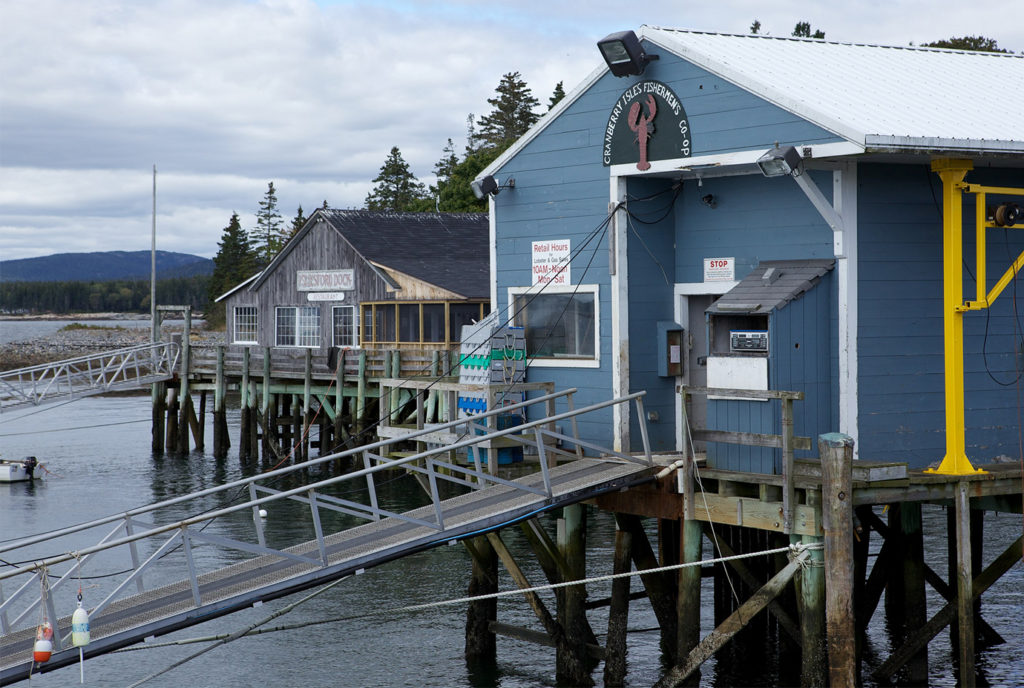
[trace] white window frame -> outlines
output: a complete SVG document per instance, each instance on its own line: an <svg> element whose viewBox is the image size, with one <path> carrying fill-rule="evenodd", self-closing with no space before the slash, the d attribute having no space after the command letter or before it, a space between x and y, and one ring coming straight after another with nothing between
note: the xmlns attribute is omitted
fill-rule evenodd
<svg viewBox="0 0 1024 688"><path fill-rule="evenodd" d="M243 305L233 307L233 344L258 344L258 339L259 333L258 326L259 322L258 317L258 307L254 305ZM243 339L239 337L239 325L240 315L246 316L250 313L242 314L239 311L251 311L252 339Z"/></svg>
<svg viewBox="0 0 1024 688"><path fill-rule="evenodd" d="M601 341L600 314L601 306L599 285L595 284L569 285L548 285L528 287L508 287L508 302L507 319L513 323L516 311L515 302L517 296L530 296L550 294L592 294L594 302L594 354L592 358L565 358L531 357L528 362L530 367L575 368L599 368L601 364Z"/></svg>
<svg viewBox="0 0 1024 688"><path fill-rule="evenodd" d="M275 311L274 344L276 348L304 348L317 349L321 347L322 341L322 320L319 306L276 306ZM316 330L315 343L300 343L303 329L301 324L304 311L315 311L316 317ZM285 310L292 311L293 342L289 344L282 344L279 340L278 333L282 315Z"/></svg>
<svg viewBox="0 0 1024 688"><path fill-rule="evenodd" d="M358 348L360 341L359 323L360 310L357 306L349 305L335 305L331 307L331 327L332 345L335 347ZM346 343L337 342L337 330L335 324L335 313L340 309L348 309L351 316L352 337L350 342Z"/></svg>

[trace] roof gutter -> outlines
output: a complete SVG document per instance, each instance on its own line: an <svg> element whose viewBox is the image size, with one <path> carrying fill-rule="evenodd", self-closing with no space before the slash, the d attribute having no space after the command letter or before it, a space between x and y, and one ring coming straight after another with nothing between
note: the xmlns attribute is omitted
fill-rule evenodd
<svg viewBox="0 0 1024 688"><path fill-rule="evenodd" d="M866 153L905 153L909 152L921 154L950 155L1017 155L1024 154L1024 141L972 139L955 139L936 137L916 137L872 134L865 136Z"/></svg>

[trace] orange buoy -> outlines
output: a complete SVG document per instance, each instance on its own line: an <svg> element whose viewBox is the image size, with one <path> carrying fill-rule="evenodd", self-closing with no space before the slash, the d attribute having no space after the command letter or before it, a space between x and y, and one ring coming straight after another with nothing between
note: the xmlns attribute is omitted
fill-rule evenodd
<svg viewBox="0 0 1024 688"><path fill-rule="evenodd" d="M33 658L35 662L43 663L49 660L51 656L53 647L52 643L53 631L51 624L47 621L38 626L33 651Z"/></svg>

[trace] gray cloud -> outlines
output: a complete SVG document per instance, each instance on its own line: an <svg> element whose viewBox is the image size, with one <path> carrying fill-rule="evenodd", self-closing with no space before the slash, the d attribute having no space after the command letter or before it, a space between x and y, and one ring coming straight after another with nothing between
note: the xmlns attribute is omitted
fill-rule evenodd
<svg viewBox="0 0 1024 688"><path fill-rule="evenodd" d="M569 90L600 63L593 42L608 32L644 23L743 33L755 17L769 33L787 36L796 20L808 20L832 39L904 44L963 34L989 34L1009 49L1024 49L1024 30L1007 25L1016 5L1006 2L957 3L898 0L816 8L791 0L772 3L769 12L759 0L729 0L704 6L672 0L652 0L641 11L618 2L557 3L526 0L510 4L469 2L260 0L90 0L13 0L0 6L0 75L0 258L16 258L72 250L140 249L149 247L151 165L158 165L158 242L161 248L211 255L232 211L238 211L247 227L269 180L275 180L281 213L289 220L300 203L307 212L325 200L338 207L359 207L390 148L397 144L419 178L426 181L449 136L462 148L467 113L487 114L487 101L504 72L519 71L543 104L558 80Z"/></svg>

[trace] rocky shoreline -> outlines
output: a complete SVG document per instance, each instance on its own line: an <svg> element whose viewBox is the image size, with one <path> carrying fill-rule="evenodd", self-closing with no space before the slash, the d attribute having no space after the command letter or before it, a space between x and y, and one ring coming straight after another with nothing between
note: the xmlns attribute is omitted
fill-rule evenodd
<svg viewBox="0 0 1024 688"><path fill-rule="evenodd" d="M149 328L83 327L60 330L52 335L24 341L7 343L0 347L0 370L9 370L128 347L148 342L150 338ZM193 327L191 341L197 345L223 343L224 333L199 329ZM163 328L165 339L176 333L180 335L182 328L170 325Z"/></svg>

